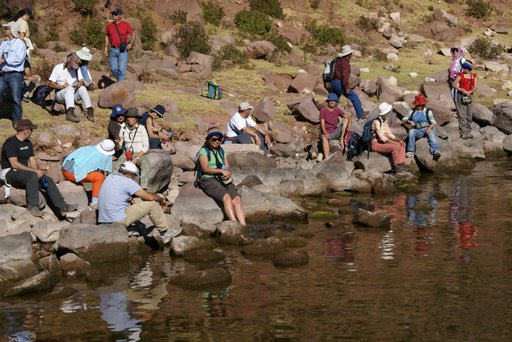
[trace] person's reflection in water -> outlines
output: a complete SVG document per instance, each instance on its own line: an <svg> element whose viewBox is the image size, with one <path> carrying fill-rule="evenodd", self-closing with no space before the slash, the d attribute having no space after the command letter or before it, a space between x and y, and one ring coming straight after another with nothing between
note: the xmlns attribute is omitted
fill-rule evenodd
<svg viewBox="0 0 512 342"><path fill-rule="evenodd" d="M104 293L100 295L100 302L101 318L108 323L110 330L114 332L126 332L129 341L140 341L141 325L140 321L136 320L131 317L130 306L130 302L127 295L123 290L118 292Z"/></svg>
<svg viewBox="0 0 512 342"><path fill-rule="evenodd" d="M473 196L470 185L468 185L465 177L461 177L455 182L450 205L450 221L454 235L458 241L458 246L463 252L462 258L466 261L470 261L470 250L477 247L477 230L472 219L472 214L475 209L473 201Z"/></svg>
<svg viewBox="0 0 512 342"><path fill-rule="evenodd" d="M340 237L330 238L325 240L323 244L324 250L324 255L329 259L336 262L341 262L346 263L350 270L356 270L354 262L353 245L354 234L349 232L344 234Z"/></svg>
<svg viewBox="0 0 512 342"><path fill-rule="evenodd" d="M434 196L434 192L428 193L428 205L420 203L421 199L416 196L418 195L407 195L407 209L409 221L414 225L414 229L416 234L415 253L416 256L428 256L432 242L432 234L430 229L435 223L437 202Z"/></svg>
<svg viewBox="0 0 512 342"><path fill-rule="evenodd" d="M38 324L38 316L32 312L28 312L24 309L14 310L8 309L3 312L4 313L0 312L0 321L6 328L8 337L8 341L24 342L35 341L36 337L35 331Z"/></svg>
<svg viewBox="0 0 512 342"><path fill-rule="evenodd" d="M227 317L227 307L225 303L225 299L229 296L229 288L226 288L218 292L205 292L202 294L203 300L203 306L210 317Z"/></svg>

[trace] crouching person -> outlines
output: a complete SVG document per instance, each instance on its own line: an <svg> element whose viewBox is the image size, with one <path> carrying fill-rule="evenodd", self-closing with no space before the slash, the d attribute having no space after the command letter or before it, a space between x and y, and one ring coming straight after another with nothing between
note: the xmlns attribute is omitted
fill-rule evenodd
<svg viewBox="0 0 512 342"><path fill-rule="evenodd" d="M127 161L121 164L117 173L110 174L105 179L100 190L98 200L98 223L113 223L117 222L122 224L128 229L132 224L148 215L155 228L152 232L152 236L157 240L159 249L163 249L163 244L170 242L174 234L166 234L168 224L162 207L168 204L167 200L163 197L145 190L133 179L139 176L139 171L136 165L132 162ZM135 197L142 200L135 203L131 200Z"/></svg>
<svg viewBox="0 0 512 342"><path fill-rule="evenodd" d="M9 138L3 144L1 156L2 172L0 177L6 184L8 190L11 186L26 190L27 209L34 217L42 217L44 214L39 202L39 191L42 190L48 202L55 210L58 217L63 218L67 212L77 210L78 204L67 204L52 178L45 175L43 171L39 169L36 158L35 160L33 145L29 139L33 131L37 126L27 119L21 119L16 126L16 135Z"/></svg>
<svg viewBox="0 0 512 342"><path fill-rule="evenodd" d="M196 165L198 162L197 171L197 179L196 184L203 192L212 198L218 203L222 203L224 211L229 220L236 221L245 226L246 224L241 198L234 186L229 163L225 153L221 146L224 136L222 132L216 127L212 127L208 129L205 144L199 149Z"/></svg>
<svg viewBox="0 0 512 342"><path fill-rule="evenodd" d="M115 151L115 143L111 140L107 139L94 146L84 146L77 149L67 156L62 163L62 174L66 180L76 183L92 183L91 205L98 205L98 197L106 172L112 172L112 156Z"/></svg>

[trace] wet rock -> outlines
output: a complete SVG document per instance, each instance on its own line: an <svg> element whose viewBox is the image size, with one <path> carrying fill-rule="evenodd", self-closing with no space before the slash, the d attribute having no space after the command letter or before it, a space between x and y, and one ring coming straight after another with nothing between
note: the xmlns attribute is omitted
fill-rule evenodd
<svg viewBox="0 0 512 342"><path fill-rule="evenodd" d="M7 297L17 296L32 293L43 291L51 289L54 285L54 281L49 271L43 271L38 274L30 278L24 280L18 283L7 291L4 296Z"/></svg>
<svg viewBox="0 0 512 342"><path fill-rule="evenodd" d="M307 252L303 250L298 251L289 251L276 255L272 260L274 266L281 267L295 267L300 266L307 265L309 261L309 257Z"/></svg>
<svg viewBox="0 0 512 342"><path fill-rule="evenodd" d="M55 255L49 255L38 260L37 263L40 269L47 271L51 274L53 279L58 279L62 277L62 273L61 266L59 261Z"/></svg>
<svg viewBox="0 0 512 342"><path fill-rule="evenodd" d="M296 248L305 247L307 244L307 240L301 237L279 237L283 244L286 248Z"/></svg>
<svg viewBox="0 0 512 342"><path fill-rule="evenodd" d="M86 275L88 270L91 268L91 264L87 261L81 258L73 253L68 253L60 257L60 262L62 269L62 271L68 275L73 276L81 276Z"/></svg>
<svg viewBox="0 0 512 342"><path fill-rule="evenodd" d="M128 236L126 228L120 224L98 225L100 226L92 225L78 224L71 226L62 228L57 243L57 247L58 251L70 251L88 261L95 262L111 261L123 259L128 256Z"/></svg>
<svg viewBox="0 0 512 342"><path fill-rule="evenodd" d="M329 211L314 211L309 214L309 219L313 220L317 219L322 220L327 220L332 219L336 216L335 215L333 212Z"/></svg>
<svg viewBox="0 0 512 342"><path fill-rule="evenodd" d="M184 223L183 225L182 223L183 234L187 236L193 236L201 239L205 239L209 238L212 234L212 232L204 229L193 223Z"/></svg>
<svg viewBox="0 0 512 342"><path fill-rule="evenodd" d="M37 274L37 267L32 261L28 260L14 260L16 261L11 261L0 264L0 283L7 282L17 282L23 279L29 278Z"/></svg>
<svg viewBox="0 0 512 342"><path fill-rule="evenodd" d="M511 155L512 153L512 137L511 135L507 135L504 140L503 143L503 148L505 152L509 155Z"/></svg>
<svg viewBox="0 0 512 342"><path fill-rule="evenodd" d="M200 239L196 237L192 236L179 236L172 239L171 246L169 253L171 257L181 257L185 253L195 249L213 248L213 242L208 239Z"/></svg>
<svg viewBox="0 0 512 342"><path fill-rule="evenodd" d="M234 245L246 245L252 243L253 239L249 235L247 228L243 226L239 223L234 221L224 221L217 225L217 230L220 234L219 239L223 244Z"/></svg>
<svg viewBox="0 0 512 342"><path fill-rule="evenodd" d="M30 233L26 232L20 234L0 237L0 264L11 261L18 260L27 260L31 258L32 254L32 238Z"/></svg>
<svg viewBox="0 0 512 342"><path fill-rule="evenodd" d="M282 242L278 238L274 237L268 237L270 238L257 240L252 244L244 247L241 251L243 255L262 256L269 256L276 255L283 252L285 248Z"/></svg>
<svg viewBox="0 0 512 342"><path fill-rule="evenodd" d="M232 279L231 274L226 270L222 268L214 268L210 269L197 271L185 270L183 274L173 277L168 281L172 284L188 288L195 289L201 289L215 287L224 287L230 284Z"/></svg>
<svg viewBox="0 0 512 342"><path fill-rule="evenodd" d="M391 218L389 214L382 210L379 210L375 212L371 212L360 208L357 208L353 215L353 222L359 224L371 227L390 227Z"/></svg>
<svg viewBox="0 0 512 342"><path fill-rule="evenodd" d="M195 250L188 251L183 254L183 259L188 262L193 263L211 263L220 261L224 259L225 255L219 251L213 250L207 250L197 249Z"/></svg>

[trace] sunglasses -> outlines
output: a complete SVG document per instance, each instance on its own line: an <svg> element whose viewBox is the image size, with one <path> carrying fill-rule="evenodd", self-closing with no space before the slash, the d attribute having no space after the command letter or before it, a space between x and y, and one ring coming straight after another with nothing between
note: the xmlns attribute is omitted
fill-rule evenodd
<svg viewBox="0 0 512 342"><path fill-rule="evenodd" d="M222 138L213 138L212 137L211 142L218 142L222 141Z"/></svg>

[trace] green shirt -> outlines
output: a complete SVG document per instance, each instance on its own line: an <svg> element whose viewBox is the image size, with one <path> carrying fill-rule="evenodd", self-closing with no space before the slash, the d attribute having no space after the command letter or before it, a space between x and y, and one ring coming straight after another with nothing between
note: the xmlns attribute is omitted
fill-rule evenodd
<svg viewBox="0 0 512 342"><path fill-rule="evenodd" d="M223 157L220 152L217 152L213 150L210 150L210 158L208 161L208 167L213 169L217 169L217 159L224 167L224 159L226 156L225 151ZM198 158L202 156L207 156L208 159L208 152L205 146L201 147L199 151ZM204 173L201 177L201 179L209 179L214 177L216 175L208 174Z"/></svg>

